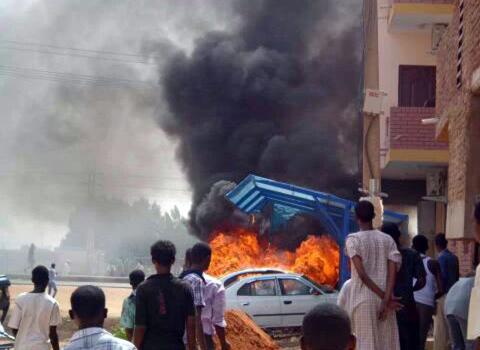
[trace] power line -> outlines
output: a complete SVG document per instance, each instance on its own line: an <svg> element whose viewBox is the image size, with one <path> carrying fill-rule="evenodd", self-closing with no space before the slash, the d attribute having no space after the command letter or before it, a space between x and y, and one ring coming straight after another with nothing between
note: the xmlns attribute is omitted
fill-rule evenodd
<svg viewBox="0 0 480 350"><path fill-rule="evenodd" d="M111 51L103 50L97 50L80 48L61 46L49 44L36 43L11 40L0 40L0 43L3 42L11 44L21 45L26 46L30 46L45 47L54 49L67 50L79 52L84 52L100 54L107 55L121 56L130 57L135 57L143 59L146 57L140 54L120 52ZM155 59L160 57L158 56L149 56Z"/></svg>
<svg viewBox="0 0 480 350"><path fill-rule="evenodd" d="M84 82L104 84L136 84L154 87L154 85L149 82L138 80L119 78L115 78L82 74L63 72L22 67L4 65L0 65L0 72L6 73L10 73L34 77L50 79L80 82Z"/></svg>
<svg viewBox="0 0 480 350"><path fill-rule="evenodd" d="M76 53L55 52L51 51L47 51L36 49L24 48L20 48L4 46L0 46L0 49L7 50L12 50L22 52L36 52L36 53L52 55L63 56L75 57L92 59L110 61L122 63L137 64L156 65L156 63L143 60L144 61L138 60L136 61L132 60L128 60L112 57L92 56Z"/></svg>

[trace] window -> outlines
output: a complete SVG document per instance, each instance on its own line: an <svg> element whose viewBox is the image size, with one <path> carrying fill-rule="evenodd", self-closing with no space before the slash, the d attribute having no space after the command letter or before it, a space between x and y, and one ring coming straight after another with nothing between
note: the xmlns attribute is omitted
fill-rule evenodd
<svg viewBox="0 0 480 350"><path fill-rule="evenodd" d="M268 280L258 280L253 282L247 283L240 288L237 293L238 296L276 296L275 281L276 280L270 279Z"/></svg>
<svg viewBox="0 0 480 350"><path fill-rule="evenodd" d="M295 295L311 295L313 289L309 286L295 279L281 279L280 281L280 285L282 293L282 295L294 296Z"/></svg>
<svg viewBox="0 0 480 350"><path fill-rule="evenodd" d="M245 284L238 290L237 295L240 296L247 296L252 295L251 290L252 290L251 287L252 283L248 283L246 284Z"/></svg>
<svg viewBox="0 0 480 350"><path fill-rule="evenodd" d="M399 107L435 107L436 79L436 66L424 66L402 65L399 68L399 79L398 102Z"/></svg>

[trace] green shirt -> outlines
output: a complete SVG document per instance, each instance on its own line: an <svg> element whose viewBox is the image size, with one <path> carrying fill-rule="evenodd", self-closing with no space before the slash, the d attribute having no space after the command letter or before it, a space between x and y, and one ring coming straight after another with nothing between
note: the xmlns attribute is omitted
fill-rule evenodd
<svg viewBox="0 0 480 350"><path fill-rule="evenodd" d="M135 321L135 295L132 293L130 296L125 299L123 303L121 316L120 321L120 327L127 329L134 329Z"/></svg>

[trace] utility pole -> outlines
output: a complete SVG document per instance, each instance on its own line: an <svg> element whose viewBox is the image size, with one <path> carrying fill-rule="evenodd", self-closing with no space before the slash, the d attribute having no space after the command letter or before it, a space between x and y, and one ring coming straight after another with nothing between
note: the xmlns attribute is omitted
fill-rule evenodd
<svg viewBox="0 0 480 350"><path fill-rule="evenodd" d="M96 189L96 173L97 172L93 171L88 174L87 188L88 194L87 204L90 212L91 213L90 218L91 218L90 223L87 227L86 249L88 270L90 274L94 274L95 270L96 262L95 241L96 211L95 191Z"/></svg>

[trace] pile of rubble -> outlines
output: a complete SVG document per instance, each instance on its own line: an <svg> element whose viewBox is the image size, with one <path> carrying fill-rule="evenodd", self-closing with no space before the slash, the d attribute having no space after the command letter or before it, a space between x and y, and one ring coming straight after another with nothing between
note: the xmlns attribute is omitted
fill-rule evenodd
<svg viewBox="0 0 480 350"><path fill-rule="evenodd" d="M231 346L232 350L280 350L279 346L274 342L270 336L257 326L249 316L243 312L238 310L230 310L226 312L227 330L227 338Z"/></svg>

